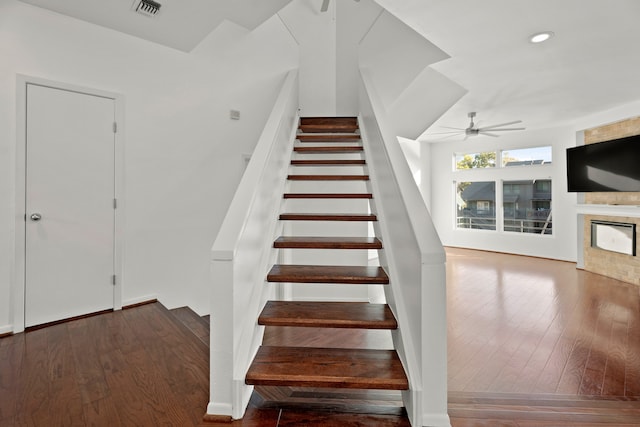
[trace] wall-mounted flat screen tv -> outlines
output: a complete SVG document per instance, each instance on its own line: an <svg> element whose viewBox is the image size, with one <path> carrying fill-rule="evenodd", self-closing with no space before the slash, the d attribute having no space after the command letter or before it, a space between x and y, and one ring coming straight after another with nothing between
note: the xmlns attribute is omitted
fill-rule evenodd
<svg viewBox="0 0 640 427"><path fill-rule="evenodd" d="M640 135L603 142L574 147L567 149L567 180L569 192L640 192Z"/></svg>

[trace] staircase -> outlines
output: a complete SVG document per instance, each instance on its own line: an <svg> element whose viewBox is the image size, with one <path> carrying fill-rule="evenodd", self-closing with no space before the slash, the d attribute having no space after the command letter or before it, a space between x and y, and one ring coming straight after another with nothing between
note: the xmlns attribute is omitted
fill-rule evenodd
<svg viewBox="0 0 640 427"><path fill-rule="evenodd" d="M245 381L248 385L354 389L408 390L408 380L396 350L386 349L317 347L263 344L259 349L246 375ZM327 206L352 200L360 200L360 207L372 198L368 183L367 166L359 133L357 117L338 117L334 118L301 118L291 163L292 174L288 175L288 182L304 182L308 191L285 192L283 206L288 207L286 200L297 200L303 204ZM326 300L294 301L268 301L258 320L259 325L278 328L308 328L309 333L328 331L332 328L352 328L372 330L395 330L398 324L388 305L365 302L337 301L330 295ZM311 250L332 251L338 259L348 250L382 250L383 244L377 237L353 236L351 231L338 235L332 234L336 223L345 224L341 230L348 230L349 224L374 222L379 219L367 209L361 212L335 212L326 208L320 212L281 212L278 218L286 224L296 221L310 222L319 235L283 235L274 240L273 247L281 251L288 250L300 251ZM362 265L328 265L284 263L273 265L267 276L269 283L297 284L288 286L305 286L315 284L329 288L336 286L388 285L389 278L383 267L367 265L366 256ZM348 186L347 182L362 182L367 191L344 191ZM315 170L326 169L326 173L306 173L305 168ZM359 173L343 173L344 169L360 168Z"/></svg>

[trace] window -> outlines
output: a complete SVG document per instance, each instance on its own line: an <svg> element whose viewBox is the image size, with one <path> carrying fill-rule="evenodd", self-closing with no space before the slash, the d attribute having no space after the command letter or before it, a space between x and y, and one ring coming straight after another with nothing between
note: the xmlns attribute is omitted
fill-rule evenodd
<svg viewBox="0 0 640 427"><path fill-rule="evenodd" d="M522 149L508 150L504 150L501 152L502 164L503 167L528 166L534 165L551 164L552 158L552 146L543 146L541 147L537 147Z"/></svg>
<svg viewBox="0 0 640 427"><path fill-rule="evenodd" d="M472 153L456 154L455 158L456 166L456 170L482 169L483 168L492 168L496 166L496 152L481 152L479 153Z"/></svg>
<svg viewBox="0 0 640 427"><path fill-rule="evenodd" d="M552 164L552 146L538 146L526 148L504 149L493 151L479 151L454 154L455 164L454 174L460 177L467 176L471 179L481 179L485 177L491 179L486 181L456 181L456 229L473 229L496 230L512 233L524 233L542 235L552 235L552 183L550 179L533 179L535 175L540 175L543 169L536 169L537 166ZM502 206L502 215L496 215L496 207ZM496 192L496 185L502 185L501 190ZM525 167L521 170L514 170L513 167ZM508 177L510 181L499 181ZM467 173L471 169L474 173ZM516 177L521 180L512 180Z"/></svg>
<svg viewBox="0 0 640 427"><path fill-rule="evenodd" d="M477 201L476 204L476 208L478 212L479 213L484 214L490 212L490 201Z"/></svg>
<svg viewBox="0 0 640 427"><path fill-rule="evenodd" d="M480 182L458 182L456 186L457 190L457 209L456 228L474 229L496 230L495 205L495 182L491 181L484 181Z"/></svg>
<svg viewBox="0 0 640 427"><path fill-rule="evenodd" d="M551 180L547 179L543 180L509 181L503 182L503 210L504 222L503 227L504 231L525 233L542 234L552 234L551 197Z"/></svg>

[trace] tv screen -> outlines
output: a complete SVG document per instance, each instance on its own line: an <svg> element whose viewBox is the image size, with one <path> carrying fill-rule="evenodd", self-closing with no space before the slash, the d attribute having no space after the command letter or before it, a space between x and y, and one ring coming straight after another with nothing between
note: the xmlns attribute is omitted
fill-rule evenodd
<svg viewBox="0 0 640 427"><path fill-rule="evenodd" d="M569 192L640 192L640 135L603 142L575 147L567 148L567 179Z"/></svg>

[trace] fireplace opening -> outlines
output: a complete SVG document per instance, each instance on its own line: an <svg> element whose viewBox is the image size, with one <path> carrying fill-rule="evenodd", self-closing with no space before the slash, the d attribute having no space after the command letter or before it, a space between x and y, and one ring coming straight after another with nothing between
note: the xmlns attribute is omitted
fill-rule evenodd
<svg viewBox="0 0 640 427"><path fill-rule="evenodd" d="M627 255L636 256L636 224L630 223L625 223L591 220L591 247L613 252L621 253Z"/></svg>

